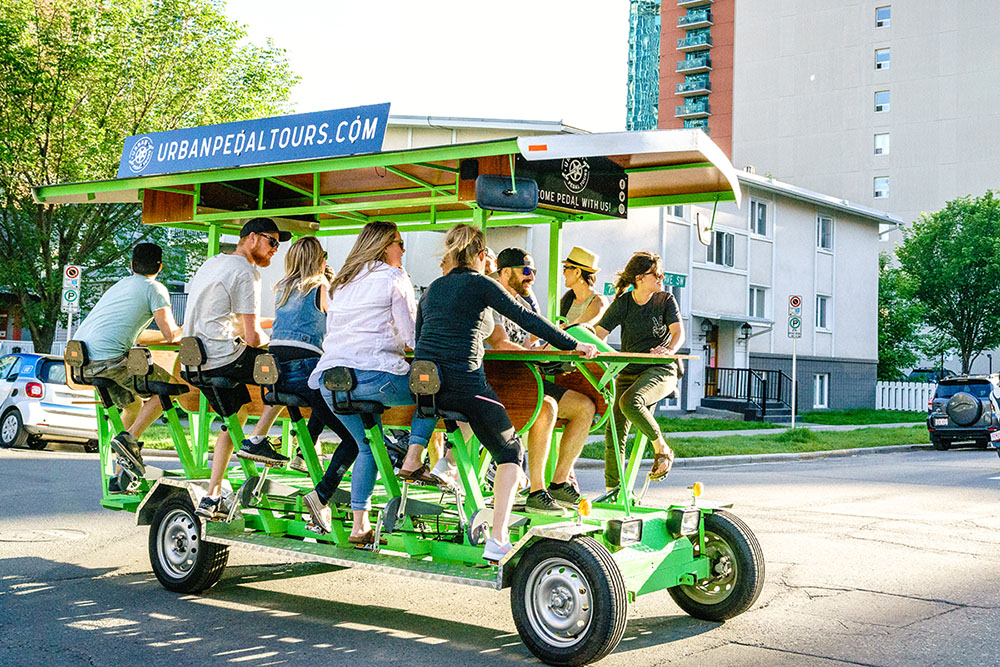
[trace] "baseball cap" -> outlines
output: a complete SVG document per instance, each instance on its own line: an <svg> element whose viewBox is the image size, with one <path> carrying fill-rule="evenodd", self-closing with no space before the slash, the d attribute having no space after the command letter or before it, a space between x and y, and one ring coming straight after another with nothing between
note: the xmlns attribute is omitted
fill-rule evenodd
<svg viewBox="0 0 1000 667"><path fill-rule="evenodd" d="M291 238L291 232L280 231L274 221L269 218L259 217L250 220L244 224L240 232L240 238L245 237L252 233L264 233L277 234L280 241L285 242Z"/></svg>
<svg viewBox="0 0 1000 667"><path fill-rule="evenodd" d="M532 256L526 250L519 248L506 248L497 255L497 270L510 267L524 266L535 268Z"/></svg>

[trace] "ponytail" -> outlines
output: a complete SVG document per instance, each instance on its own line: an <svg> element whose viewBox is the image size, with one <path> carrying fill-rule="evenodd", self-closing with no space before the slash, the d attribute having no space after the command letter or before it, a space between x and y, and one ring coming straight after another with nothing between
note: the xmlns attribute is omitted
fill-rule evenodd
<svg viewBox="0 0 1000 667"><path fill-rule="evenodd" d="M657 268L661 265L660 257L656 254L644 251L640 251L635 253L622 271L618 273L618 279L615 285L616 297L620 296L626 292L629 288L635 288L637 277Z"/></svg>

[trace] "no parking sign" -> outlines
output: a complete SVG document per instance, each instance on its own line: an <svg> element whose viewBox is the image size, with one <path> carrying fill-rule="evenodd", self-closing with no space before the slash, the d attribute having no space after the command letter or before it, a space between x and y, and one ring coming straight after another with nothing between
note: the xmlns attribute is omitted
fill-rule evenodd
<svg viewBox="0 0 1000 667"><path fill-rule="evenodd" d="M77 265L68 265L64 267L63 276L61 310L66 313L78 313L80 310L80 284L82 273L82 268Z"/></svg>

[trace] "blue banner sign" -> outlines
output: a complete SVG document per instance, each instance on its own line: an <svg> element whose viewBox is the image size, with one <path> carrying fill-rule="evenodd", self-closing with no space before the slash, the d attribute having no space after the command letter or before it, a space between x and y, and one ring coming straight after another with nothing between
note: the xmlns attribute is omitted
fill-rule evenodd
<svg viewBox="0 0 1000 667"><path fill-rule="evenodd" d="M307 113L159 132L128 137L125 142L118 172L118 178L274 163L381 151L388 118L390 103Z"/></svg>

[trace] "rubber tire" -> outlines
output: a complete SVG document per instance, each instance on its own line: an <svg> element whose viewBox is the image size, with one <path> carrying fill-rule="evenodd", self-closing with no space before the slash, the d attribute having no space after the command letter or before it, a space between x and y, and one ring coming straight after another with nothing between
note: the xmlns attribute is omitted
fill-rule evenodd
<svg viewBox="0 0 1000 667"><path fill-rule="evenodd" d="M585 536L578 536L568 542L545 538L532 545L518 563L513 576L511 602L513 619L523 642L534 655L547 664L565 666L585 665L601 659L613 651L622 639L626 627L628 612L627 593L623 577L610 552L595 539ZM593 614L590 627L574 647L563 648L550 645L532 629L525 603L525 592L532 570L547 558L563 558L576 566L589 584L593 595Z"/></svg>
<svg viewBox="0 0 1000 667"><path fill-rule="evenodd" d="M202 528L200 518L194 513L194 509L187 494L175 493L159 506L149 529L148 548L150 561L154 574L163 587L176 593L199 593L215 585L221 577L228 560L229 550L227 546L201 541L197 542L198 552L192 567L183 577L177 577L166 570L160 562L158 554L158 535L160 526L173 514L179 511L187 515L187 519L194 524L194 529L200 537Z"/></svg>
<svg viewBox="0 0 1000 667"><path fill-rule="evenodd" d="M728 512L718 510L704 516L705 531L713 533L726 543L734 555L737 575L732 592L717 603L706 604L690 597L687 586L681 585L669 588L668 592L681 609L695 618L712 621L724 621L740 614L750 608L757 599L763 587L765 566L762 550L756 538L746 524L736 516ZM697 540L697 536L693 536L693 541Z"/></svg>
<svg viewBox="0 0 1000 667"><path fill-rule="evenodd" d="M48 442L40 437L29 437L27 440L27 444L28 448L38 451L43 450L47 447Z"/></svg>
<svg viewBox="0 0 1000 667"><path fill-rule="evenodd" d="M6 448L17 447L24 447L28 441L28 434L24 428L21 416L17 408L11 408L0 419L0 447ZM2 435L2 425L12 416L16 421L16 432L13 438L9 441L4 439Z"/></svg>
<svg viewBox="0 0 1000 667"><path fill-rule="evenodd" d="M934 449L940 451L947 451L949 448L949 442L936 438L931 438L931 443Z"/></svg>
<svg viewBox="0 0 1000 667"><path fill-rule="evenodd" d="M84 443L83 447L84 453L97 453L99 450L99 441L96 439L90 439Z"/></svg>

